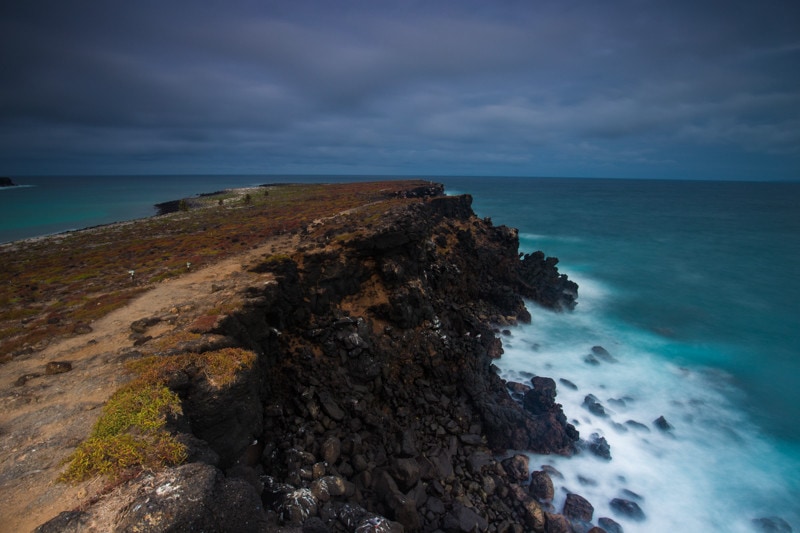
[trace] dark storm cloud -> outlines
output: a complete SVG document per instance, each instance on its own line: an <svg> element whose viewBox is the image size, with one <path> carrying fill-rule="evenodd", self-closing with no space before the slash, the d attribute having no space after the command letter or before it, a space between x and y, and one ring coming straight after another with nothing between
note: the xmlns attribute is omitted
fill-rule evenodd
<svg viewBox="0 0 800 533"><path fill-rule="evenodd" d="M4 81L0 87L0 172L342 172L603 175L662 177L748 177L767 159L775 179L800 177L800 46L798 9L793 2L754 3L652 2L373 2L161 2L72 4L34 1L3 9L0 25ZM739 175L731 176L731 161L739 160ZM713 163L722 153L727 161L716 170Z"/></svg>

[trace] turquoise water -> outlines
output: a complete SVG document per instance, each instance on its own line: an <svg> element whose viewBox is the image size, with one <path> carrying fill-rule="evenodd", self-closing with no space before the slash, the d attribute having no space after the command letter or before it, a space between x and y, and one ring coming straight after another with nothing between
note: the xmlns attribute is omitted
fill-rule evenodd
<svg viewBox="0 0 800 533"><path fill-rule="evenodd" d="M531 306L533 324L515 328L511 337L503 338L506 352L499 362L504 377L524 381L521 371L570 380L578 390L559 385L559 401L584 438L596 432L608 440L613 460L607 463L584 452L573 458L533 457L532 465L553 464L565 475L558 483L559 505L567 490L581 493L595 505L595 517L610 516L624 525L626 532L697 531L753 531L752 518L779 515L800 531L800 335L797 330L800 323L800 184L448 177L433 179L445 183L450 193L472 193L477 214L519 229L522 251L542 250L561 259L560 269L580 284L578 307L573 313L556 314ZM293 181L352 181L354 177L230 176L128 178L18 178L16 182L35 186L0 190L0 242L150 215L155 203L231 187ZM640 524L615 515L607 501L626 489L639 494L648 520ZM589 365L583 360L594 345L603 345L618 362ZM604 404L610 416L599 418L582 407L584 397L591 392ZM654 429L651 422L663 415L674 428L668 435ZM650 432L621 431L627 419L647 425Z"/></svg>
<svg viewBox="0 0 800 533"><path fill-rule="evenodd" d="M594 433L604 436L611 446L612 462L601 461L587 452L570 459L533 457L532 465L553 464L566 476L559 484L561 502L567 489L586 496L595 506L597 516L610 516L624 525L626 531L754 531L752 518L777 515L800 529L800 317L800 279L800 184L599 180L444 179L450 190L472 193L477 214L520 229L521 247L526 251L540 249L560 258L560 269L581 285L576 312L558 315L532 306L533 322L504 339L506 353L498 363L505 378L523 381L522 371L572 381L578 390L559 385L558 399L585 439ZM647 522L637 523L615 515L607 501L627 489L641 495ZM594 345L604 346L618 362L590 365L584 360ZM582 406L586 394L595 394L610 416L598 418ZM625 431L620 426L630 419L648 425L650 432ZM667 435L655 429L652 422L661 415L675 428Z"/></svg>
<svg viewBox="0 0 800 533"><path fill-rule="evenodd" d="M258 177L225 176L191 176L95 177L20 177L13 180L20 187L0 188L0 243L43 235L155 215L154 204L230 187L254 186L262 183Z"/></svg>

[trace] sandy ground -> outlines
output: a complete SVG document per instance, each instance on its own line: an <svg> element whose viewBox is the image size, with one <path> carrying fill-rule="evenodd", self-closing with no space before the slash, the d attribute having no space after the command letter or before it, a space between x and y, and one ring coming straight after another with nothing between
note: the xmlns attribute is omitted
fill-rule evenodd
<svg viewBox="0 0 800 533"><path fill-rule="evenodd" d="M93 332L52 343L43 351L20 357L0 366L0 532L28 532L63 511L76 508L103 490L105 481L97 479L73 486L55 481L63 469L63 462L81 441L87 437L102 411L101 407L119 386L130 379L123 366L133 347L130 324L138 319L174 313L196 314L226 295L233 295L241 287L269 274L251 274L242 267L267 254L282 253L296 249L296 238L280 237L242 254L158 285L124 307L91 324ZM64 360L72 364L72 370L63 374L45 375L46 363ZM146 334L157 337L173 327L162 321ZM18 386L17 379L29 374L42 374Z"/></svg>

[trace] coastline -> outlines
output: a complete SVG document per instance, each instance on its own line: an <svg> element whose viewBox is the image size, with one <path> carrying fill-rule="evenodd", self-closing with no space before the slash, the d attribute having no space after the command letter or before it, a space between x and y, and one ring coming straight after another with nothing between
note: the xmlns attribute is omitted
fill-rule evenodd
<svg viewBox="0 0 800 533"><path fill-rule="evenodd" d="M353 235L359 233L359 229L362 225L360 225L353 221L354 220L347 221L343 218L336 217L336 221L333 225L337 227L341 222L343 225L342 230L345 233L338 234L334 233L330 233L331 228L330 224L326 230L327 235L325 235L325 239L316 241L316 243L309 241L304 244L300 244L299 241L295 242L291 246L293 248L282 248L280 252L276 256L285 256L291 258L295 257L294 253L295 254L300 253L300 250L302 250L302 256L310 253L313 254L317 250L321 250L326 249L320 246L322 245L329 246L332 240L335 243L344 244L351 241L355 242L357 239L357 235ZM156 339L160 339L163 334L163 328L168 327L164 324L170 320L175 320L172 318L167 318L158 323L153 327L149 328L145 328L144 334L136 334L135 339L131 337L129 344L139 341L141 341L147 337L152 335L153 339L145 340L144 343L140 346L144 346L146 351L149 343L156 342L153 340ZM171 277L165 278L165 281L150 285L150 287L167 287L169 284L181 279L185 279L186 272L175 277ZM374 246L374 241L370 246L364 247L359 247L359 253L362 260L365 253L369 255L371 253L375 253ZM626 526L626 530L634 531L638 529L632 525L635 521L630 524L626 523L625 517L621 518L613 514L607 514L607 516L611 516L616 518ZM383 220L382 216L378 216L378 211L373 211L368 218L369 222L374 227L379 220ZM327 271L330 273L340 272L345 267L333 265L329 265L321 268L323 271ZM329 223L327 220L320 219L316 222L305 228L310 232L312 228L319 225L323 226ZM520 383L516 385L512 385L514 389L523 390L519 385L525 386L524 384L528 378L519 379L521 378L517 377L513 380ZM286 234L287 237L298 238L306 238L310 233L307 235L300 231L293 236L291 231ZM655 508L652 507L654 500L650 500L648 497L648 504L643 506L645 512L649 513ZM336 329L331 335L335 342L339 342L338 336L343 332L339 329ZM571 407L569 413L571 416L575 416L578 412L582 411L580 406L578 407ZM761 527L765 528L774 526L775 527L779 527L781 522L771 522L772 526L767 523L761 524ZM269 277L275 275L274 271L272 274L266 271L258 275L263 275L268 277L271 280L270 283L276 280L274 277L270 278ZM495 336L499 336L503 337L497 329L496 324L492 329L491 335ZM206 292L212 292L215 290L219 291L219 287L224 286L224 283L217 282L217 289L205 289ZM355 333L359 335L362 339L366 338L367 334L361 335L361 332L359 331L359 327L356 327ZM193 302L200 297L203 292L201 289L200 293L189 299ZM148 316L155 318L156 316L160 317L164 316L163 313L152 313ZM612 496L612 492L610 491L603 495L601 499L605 499ZM485 313L483 314L487 316L480 317L478 321L483 321L492 316ZM296 259L292 259L301 267L305 266L305 261L297 261ZM38 378L34 378L27 387L35 386ZM314 296L312 296L312 300L319 298L318 289L315 289ZM320 401L318 392L318 389L314 389L317 396L312 397L319 403ZM324 509L330 501L320 503L319 499L317 502ZM462 470L469 472L469 463L465 463ZM463 512L459 507L459 516L465 516L469 513ZM439 329L434 328L429 331L436 332L441 332L442 330L440 325ZM445 432L449 435L448 429L446 424L442 424L442 426L445 430ZM592 496L591 496L590 500L594 500L594 498L597 498L596 491L594 491ZM404 336L400 342L400 345L405 345L406 339ZM324 416L328 416L328 413L324 411L324 406L319 406L318 404L318 409L322 407ZM380 277L387 275L383 270L377 275ZM270 250L266 255L276 255L275 251ZM180 213L175 215L168 215L168 217L174 217L181 218ZM500 455L494 456L497 460L505 456L502 453ZM325 375L331 374L331 372L326 372L322 371L317 373ZM554 525L558 519L554 517L550 519ZM298 271L301 277L306 274L303 274L303 268ZM403 313L399 313L393 318L403 317ZM452 215L457 213L460 211L456 209L449 214ZM501 324L504 317L496 317ZM408 295L403 295L403 301L407 301ZM381 293L381 291L373 289L372 292L375 293ZM516 330L514 330L513 337L510 338L515 338L517 335ZM392 516L392 512L386 511L386 515ZM301 482L307 482L303 477L302 479L302 471L301 474ZM386 506L390 504L384 501L381 505ZM466 505L467 509L471 509L475 506ZM177 224L181 224L185 223L184 221L178 220ZM335 257L342 258L341 254L337 255L334 253ZM532 342L539 342L539 339L534 338ZM392 241L396 238L400 238L396 235L389 241ZM424 397L424 392L422 392L417 395ZM98 232L102 234L102 228L98 228ZM252 261L248 261L249 266L253 266ZM522 395L517 398L521 400L524 396L523 392ZM276 265L270 265L269 268L276 268ZM562 503L558 502L560 512ZM343 324L338 327L342 328L346 326L346 324ZM327 430L327 425L323 421L323 425ZM349 313L350 309L348 308L348 317L353 313ZM334 497L333 500L342 499L338 497ZM548 512L545 506L541 506L544 510ZM305 338L301 342L305 342L309 340ZM469 254L472 255L474 251L470 250ZM373 347L370 343L370 347L367 349L373 349ZM581 493L579 485L577 492ZM611 512L605 509L605 513L609 513ZM543 515L545 516L545 524L547 519L547 515ZM352 301L347 305L351 305L354 303ZM563 463L557 462L554 464L565 464ZM215 307L220 307L219 302ZM199 272L201 268L197 268L197 272ZM505 336L503 344L506 344L505 340L506 338ZM347 352L347 344L344 347ZM589 435L581 435L585 438ZM409 395L413 394L413 392L408 392ZM606 524L609 527L613 530L613 526L609 526ZM390 471L390 476L394 477L393 475ZM581 309L585 304L581 304ZM436 325L433 321L431 325ZM279 331L283 332L283 329L279 329ZM129 333L130 335L134 335L135 331L134 333ZM486 335L487 337L491 334L487 333ZM318 507L318 512L322 512ZM411 232L416 235L417 232ZM207 322L208 322L208 319L203 319ZM561 389L561 385L559 385L559 390ZM553 463L548 460L547 463ZM748 521L751 519L747 518L745 519ZM647 525L647 522L644 522L645 526ZM152 479L149 481L154 482L154 480ZM362 226L366 228L366 224ZM616 351L613 355L617 355ZM381 379L385 379L382 375ZM394 410L393 406L390 410ZM226 476L227 480L230 476ZM449 506L447 510L451 510ZM317 283L318 288L320 283ZM384 409L379 411L384 412ZM236 206L240 208L243 206ZM667 417L671 420L673 418ZM470 427L466 429L469 431ZM434 503L435 506L439 504ZM472 481L478 482L473 479ZM402 225L397 227L403 227ZM294 249L294 252L290 251ZM261 268L267 268L266 266ZM139 318L145 318L144 316ZM295 378L294 381L298 381ZM520 394L518 390L517 394ZM339 407L343 407L340 404ZM343 474L340 471L339 474ZM591 290L595 290L593 289L590 287ZM403 386L406 387L405 383ZM755 516L760 516L758 515L752 515ZM459 243L461 242L459 238ZM423 253L423 258L425 255ZM242 266L244 263L242 261ZM612 347L609 345L610 349ZM537 360L539 358L537 355ZM341 354L338 356L341 357ZM505 471L505 468L502 469ZM434 243L436 242L434 239ZM430 275L430 271L428 274ZM293 277L290 279L294 279ZM522 341L521 340L515 342ZM555 375L552 377L556 377ZM364 423L362 420L362 424ZM353 466L352 464L349 466Z"/></svg>
<svg viewBox="0 0 800 533"><path fill-rule="evenodd" d="M135 219L148 218L156 214L155 204L171 199L192 198L205 192L254 186L264 180L258 177L224 176L40 176L17 179L19 186L5 188L0 200L2 223L0 227L0 241L11 242L22 239Z"/></svg>
<svg viewBox="0 0 800 533"><path fill-rule="evenodd" d="M312 190L315 218L289 228L287 219L273 230L299 242L281 254L270 252L244 270L245 285L238 280L243 272L232 272L211 291L228 311L209 320L197 315L206 298L199 293L179 316L166 319L160 310L149 325L130 334L130 345L102 355L110 362L153 355L165 357L164 345L190 325L202 341L200 346L178 348L183 352L205 353L233 343L258 355L258 371L240 374L231 390L216 390L216 394L234 394L221 404L207 397L209 384L200 376L190 378L189 392L183 389L184 422L177 421L177 429L190 427L192 457L205 459L162 471L161 475L221 476L237 487L228 497L251 498L253 468L262 470L254 487L261 493L258 522L297 523L297 517L311 518L303 509L291 508L289 492L313 490L318 514L337 502L338 515L363 503L362 518L390 516L394 529L404 522L408 531L445 520L452 525L471 520L486 521L476 509L505 517L506 524L534 522L543 528L544 510L519 484L520 466L495 460L491 450L530 448L570 453L576 434L567 432L556 404L544 402L538 415L531 415L514 402L490 367L491 358L499 355L499 341L490 323L509 324L528 315L516 290L554 306L568 305L577 290L542 257L529 257L526 269L519 270L516 232L476 219L470 208L470 197L443 197L441 187L424 182L325 186ZM261 442L260 459L244 468L242 456L252 454L253 428L265 428L260 436L282 434L293 450L308 423L340 452L313 448L307 452L328 460L329 468L306 479L306 468L287 455L277 464ZM1 367L6 374L20 364L34 366L45 352L56 358L67 352L59 349L66 342L75 353L100 350L94 329L103 319L94 319L83 332L72 331L71 337L25 348ZM142 473L108 492L82 511L63 514L41 530L78 528L99 517L92 514L134 485L153 482L152 476ZM91 250L101 239L128 229L149 230L154 218L47 238L48 250L75 237ZM491 508L469 483L467 498L460 496L466 482L478 479L505 487L492 495L513 505ZM169 287L218 263L211 261L153 285L154 278L130 302L146 301L154 288ZM344 358L353 377L332 381L327 395L316 377L331 373L323 368ZM54 378L30 374L14 394L47 391L49 379L69 380L69 371ZM441 423L426 427L408 426L410 409L428 410ZM221 429L205 419L220 420L220 410L239 409L237 427ZM442 411L439 402L417 405L412 400L438 390L455 411ZM497 257L505 257L506 281L486 282L484 271L497 268ZM349 198L358 192L359 202L342 211L342 202L324 197L334 189ZM464 374L465 387L436 383L454 371ZM253 196L231 201L236 211L257 210ZM267 487L270 474L283 477L283 484L294 481L293 491ZM416 360L415 350L454 359L451 363ZM263 402L265 388L286 398L278 404ZM417 283L435 273L436 283L420 293ZM191 228L183 212L163 217ZM281 367L285 377L278 381L262 380ZM309 338L307 319L316 331L328 340ZM320 217L319 205L328 205L332 217ZM19 248L37 248L39 241L18 244ZM306 392L296 390L302 379L309 379ZM477 254L484 258L479 266L467 260ZM465 287L463 276L471 271L474 280ZM310 395L317 407L297 401ZM289 337L310 345L299 350ZM359 439L362 453L354 453L354 438ZM310 289L311 301L295 292ZM116 364L114 381L125 379ZM407 491L413 489L417 497L410 504ZM299 205L287 201L286 208L295 212ZM70 324L68 314L53 322ZM79 370L82 360L77 356L71 366ZM398 348L408 354L395 361ZM273 451L287 450L279 441ZM301 424L283 426L291 418ZM191 486L197 477L182 479ZM239 224L237 238L247 228ZM438 253L429 248L435 238ZM292 418L285 409L298 409ZM215 481L209 490L222 490ZM397 429L385 434L386 424ZM367 409L351 411L359 403ZM422 504L426 514L416 514Z"/></svg>

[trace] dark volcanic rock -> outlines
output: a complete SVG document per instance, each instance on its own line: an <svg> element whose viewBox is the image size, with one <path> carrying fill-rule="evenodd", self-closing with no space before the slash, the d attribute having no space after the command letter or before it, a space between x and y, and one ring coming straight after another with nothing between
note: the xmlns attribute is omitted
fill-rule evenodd
<svg viewBox="0 0 800 533"><path fill-rule="evenodd" d="M596 357L596 358L605 362L614 363L618 361L613 357L604 347L600 346L593 346L591 350L592 355Z"/></svg>
<svg viewBox="0 0 800 533"><path fill-rule="evenodd" d="M653 421L653 425L658 429L665 432L669 432L675 428L668 422L664 416L660 416Z"/></svg>
<svg viewBox="0 0 800 533"><path fill-rule="evenodd" d="M610 501L610 505L613 510L621 515L634 520L641 521L645 520L646 517L643 511L637 503L630 500L620 498L616 498Z"/></svg>
<svg viewBox="0 0 800 533"><path fill-rule="evenodd" d="M555 403L556 391L555 381L551 378L538 376L531 379L532 388L524 394L522 403L526 411L535 416L531 420L538 422L540 427L546 426L549 430L542 432L535 447L555 449L562 446L567 442L577 440L578 433L572 425L567 422L560 404ZM530 444L527 448L534 448ZM520 445L515 447L519 449Z"/></svg>
<svg viewBox="0 0 800 533"><path fill-rule="evenodd" d="M598 525L602 528L608 533L623 533L623 529L621 525L612 519L607 517L602 517L598 519Z"/></svg>
<svg viewBox="0 0 800 533"><path fill-rule="evenodd" d="M531 475L531 479L529 487L529 493L541 503L548 502L552 502L554 495L554 488L552 480L548 473L544 471L534 471Z"/></svg>
<svg viewBox="0 0 800 533"><path fill-rule="evenodd" d="M603 406L595 396L590 394L584 398L583 407L585 408L593 414L597 416L604 417L608 416Z"/></svg>
<svg viewBox="0 0 800 533"><path fill-rule="evenodd" d="M552 485L538 477L536 497L520 485L529 479L525 454L500 464L493 457L508 450L563 454L575 453L579 435L556 402L556 385L551 378L535 377L521 403L514 400L492 364L502 352L498 329L530 318L522 297L554 309L572 309L578 288L555 268L557 261L539 252L520 258L517 231L474 216L470 196L444 197L438 185L398 194L420 199L404 202L397 198L380 218L360 209L301 231L302 253L269 257L248 269L251 274L269 273L275 281L265 284L262 277L240 290L245 304L214 326L214 336L258 353L257 365L223 388L212 388L202 374L188 371L168 380L183 400L182 430L209 445L194 455L220 464L230 477L200 469L194 489L211 491L232 507L245 505L244 484L257 493L273 524L337 531L411 530L480 531L501 523L505 531L544 531L546 518L538 499L552 500ZM153 318L132 323L132 330L145 335ZM250 508L241 515L256 524L259 514ZM208 510L194 510L197 520L207 520Z"/></svg>
<svg viewBox="0 0 800 533"><path fill-rule="evenodd" d="M593 454L603 459L611 460L610 446L605 438L594 432L590 437L587 447Z"/></svg>
<svg viewBox="0 0 800 533"><path fill-rule="evenodd" d="M578 390L578 387L571 381L564 378L560 378L559 381L561 383L568 388L574 390Z"/></svg>
<svg viewBox="0 0 800 533"><path fill-rule="evenodd" d="M63 513L37 529L41 533L55 531L76 533L87 530L88 526L98 531L204 531L221 533L225 531L259 532L266 530L267 520L260 498L251 485L240 479L226 479L215 467L198 463L193 463L142 478L136 482L130 483L85 511ZM107 512L117 508L127 509L124 513Z"/></svg>
<svg viewBox="0 0 800 533"><path fill-rule="evenodd" d="M518 454L503 460L501 463L508 477L511 482L523 482L528 479L529 471L529 459L527 455Z"/></svg>
<svg viewBox="0 0 800 533"><path fill-rule="evenodd" d="M556 389L555 381L550 378L537 376L531 379L533 388L524 394L523 405L529 412L536 415L548 412L555 407Z"/></svg>
<svg viewBox="0 0 800 533"><path fill-rule="evenodd" d="M629 420L625 422L625 426L637 431L648 433L651 431L649 427L639 422L633 420Z"/></svg>
<svg viewBox="0 0 800 533"><path fill-rule="evenodd" d="M558 259L551 257L545 257L544 252L538 251L531 254L525 254L522 259L522 271L520 277L524 284L523 296L530 298L548 307L556 308L573 309L576 304L578 286L564 275L558 273L556 266Z"/></svg>
<svg viewBox="0 0 800 533"><path fill-rule="evenodd" d="M16 185L10 177L0 177L0 187L7 187L14 186Z"/></svg>
<svg viewBox="0 0 800 533"><path fill-rule="evenodd" d="M593 506L586 499L579 495L574 493L571 493L567 495L563 509L563 515L570 519L575 519L587 522L591 522L594 510Z"/></svg>
<svg viewBox="0 0 800 533"><path fill-rule="evenodd" d="M557 514L545 513L546 524L545 533L574 533L571 525L568 519L563 515Z"/></svg>

